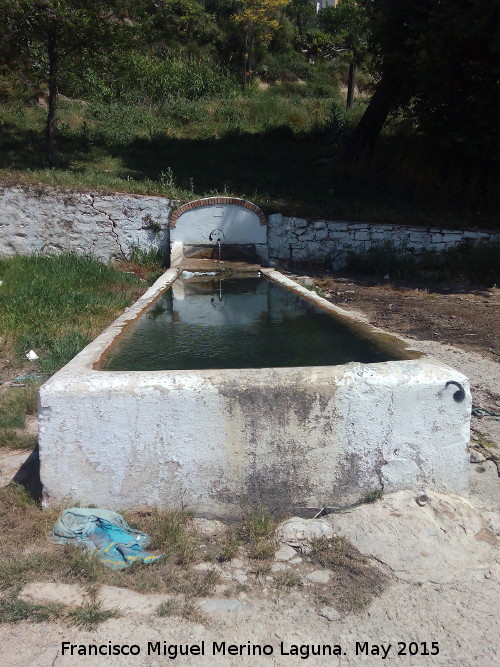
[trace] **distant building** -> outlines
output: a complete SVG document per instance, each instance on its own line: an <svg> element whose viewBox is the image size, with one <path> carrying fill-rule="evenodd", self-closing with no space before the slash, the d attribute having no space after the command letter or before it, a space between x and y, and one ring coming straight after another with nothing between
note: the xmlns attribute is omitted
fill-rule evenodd
<svg viewBox="0 0 500 667"><path fill-rule="evenodd" d="M340 0L315 0L317 12L329 6L333 6L335 7L338 3L339 5Z"/></svg>

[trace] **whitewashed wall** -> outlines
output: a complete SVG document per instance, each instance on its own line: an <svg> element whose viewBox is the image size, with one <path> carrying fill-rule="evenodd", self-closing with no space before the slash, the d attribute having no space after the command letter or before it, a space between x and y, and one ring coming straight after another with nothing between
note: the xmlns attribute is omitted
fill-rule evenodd
<svg viewBox="0 0 500 667"><path fill-rule="evenodd" d="M404 247L415 254L428 250L442 251L464 242L495 241L500 242L500 234L486 231L455 230L394 225L343 222L339 221L314 221L275 214L268 218L268 248L270 261L275 264L309 262L322 262L334 269L341 269L345 263L349 251L364 251L375 245L390 241L397 247Z"/></svg>
<svg viewBox="0 0 500 667"><path fill-rule="evenodd" d="M89 253L104 261L129 257L132 247L137 246L146 251L159 248L168 247L168 221L171 209L170 200L159 197L147 197L121 194L105 195L94 193L64 192L53 189L31 187L27 189L17 188L4 188L0 190L0 256L38 252L53 254L63 251L73 251L83 255Z"/></svg>
<svg viewBox="0 0 500 667"><path fill-rule="evenodd" d="M174 208L170 200L164 198L123 194L105 195L94 193L81 193L33 186L26 189L15 187L0 189L0 256L35 252L56 253L65 250L92 254L105 261L129 256L134 245L146 250L170 247L170 234L182 243L182 224L176 229L169 229L169 219ZM390 241L417 254L425 249L440 251L458 244L465 240L472 242L485 241L500 241L500 234L487 231L455 230L392 225L320 220L316 221L273 214L267 219L267 248L270 264L277 266L316 262L338 269L343 267L349 251L364 251L374 245ZM258 238L261 261L266 257L264 227L260 228L262 238Z"/></svg>

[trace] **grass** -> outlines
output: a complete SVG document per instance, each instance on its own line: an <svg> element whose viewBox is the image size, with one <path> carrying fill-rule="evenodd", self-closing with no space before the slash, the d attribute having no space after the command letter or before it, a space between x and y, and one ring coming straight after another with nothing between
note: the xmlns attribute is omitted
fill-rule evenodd
<svg viewBox="0 0 500 667"><path fill-rule="evenodd" d="M151 549L158 550L166 554L167 558L178 565L187 565L195 560L197 544L192 532L188 530L192 514L183 510L165 512L155 510L146 513L128 514L132 525L137 524L152 537Z"/></svg>
<svg viewBox="0 0 500 667"><path fill-rule="evenodd" d="M140 527L151 536L153 546L164 552L167 557L152 565L136 564L123 571L113 571L103 566L94 555L69 547L63 547L47 543L47 536L59 512L41 510L22 487L11 484L0 489L0 589L14 595L26 584L34 580L74 583L95 588L104 584L129 588L140 592L173 593L182 595L186 601L209 595L218 582L219 574L213 570L203 571L192 570L190 566L195 561L201 561L202 550L198 548L199 537L189 526L190 516L182 512L157 512L126 517L132 522L140 522ZM189 559L185 558L185 542L189 542Z"/></svg>
<svg viewBox="0 0 500 667"><path fill-rule="evenodd" d="M37 395L40 383L37 378L48 377L68 362L109 323L145 290L144 281L133 272L141 267L142 275L148 278L159 273L161 269L157 258L138 256L129 264L122 262L119 270L88 257L67 253L54 257L35 255L0 258L0 278L2 282L0 290L0 358L8 358L1 371L0 381L9 380L14 373L23 372L29 374L24 386L3 386L0 391L0 446L12 449L34 449L37 437L24 430L27 418L36 414ZM40 357L36 362L29 362L24 355L33 348Z"/></svg>
<svg viewBox="0 0 500 667"><path fill-rule="evenodd" d="M118 610L107 610L103 609L102 604L99 600L91 599L91 600L67 612L66 619L70 625L74 625L80 629L90 631L94 630L103 622L111 618L119 616Z"/></svg>
<svg viewBox="0 0 500 667"><path fill-rule="evenodd" d="M13 450L33 450L37 443L38 437L32 434L21 432L11 429L0 428L0 448L7 448Z"/></svg>
<svg viewBox="0 0 500 667"><path fill-rule="evenodd" d="M200 623L206 623L207 619L199 607L191 601L186 600L182 603L174 600L167 600L160 604L157 610L157 616L164 618L175 616L183 618L191 622Z"/></svg>
<svg viewBox="0 0 500 667"><path fill-rule="evenodd" d="M0 623L16 623L22 621L29 621L33 623L37 623L53 621L59 619L64 615L65 609L64 605L55 603L47 604L38 604L25 601L14 595L6 595L0 599Z"/></svg>
<svg viewBox="0 0 500 667"><path fill-rule="evenodd" d="M33 449L38 441L36 436L24 430L27 417L35 415L37 406L37 395L40 384L37 382L31 382L24 386L14 386L3 390L0 394L0 448L19 449Z"/></svg>
<svg viewBox="0 0 500 667"><path fill-rule="evenodd" d="M178 98L163 106L89 103L60 100L55 169L44 168L42 147L46 110L38 106L11 102L0 107L0 138L4 147L0 160L0 181L10 185L49 185L64 188L159 195L182 201L210 195L234 195L252 200L268 214L276 211L295 216L452 227L497 226L498 194L496 170L450 155L393 121L369 157L325 164L320 161L338 153L365 107L361 99L347 115L335 95L310 97L299 94L300 87L273 86L267 91L255 91L229 99L204 99L195 101Z"/></svg>
<svg viewBox="0 0 500 667"><path fill-rule="evenodd" d="M289 589L293 587L299 587L303 586L303 582L300 576L295 572L291 570L285 570L277 574L275 578L275 585L279 588Z"/></svg>
<svg viewBox="0 0 500 667"><path fill-rule="evenodd" d="M10 347L17 355L18 361L24 360L24 355L33 348L40 358L36 365L44 374L52 374L68 361L119 312L143 291L144 287L135 275L125 274L92 258L68 253L54 257L45 257L40 255L16 256L0 259L0 272L3 282L0 294L0 327L4 347Z"/></svg>

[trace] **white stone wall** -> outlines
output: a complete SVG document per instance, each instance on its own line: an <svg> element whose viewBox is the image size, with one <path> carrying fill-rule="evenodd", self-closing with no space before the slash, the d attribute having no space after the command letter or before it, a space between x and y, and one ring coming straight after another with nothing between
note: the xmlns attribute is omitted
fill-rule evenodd
<svg viewBox="0 0 500 667"><path fill-rule="evenodd" d="M104 261L129 257L132 247L137 246L146 251L168 247L168 221L171 209L170 200L159 197L147 197L122 194L106 195L95 193L63 192L54 189L31 187L26 189L18 188L5 188L0 190L0 256L38 252L53 254L64 251L73 251L83 255L88 253Z"/></svg>
<svg viewBox="0 0 500 667"><path fill-rule="evenodd" d="M500 241L500 234L484 231L454 230L405 226L334 221L310 221L300 218L286 217L281 214L275 214L268 217L268 246L270 262L278 265L288 262L294 263L307 262L322 262L334 269L341 269L346 261L349 251L360 251L367 250L372 246L390 241L396 247L400 247L417 254L425 250L443 251L464 241L476 242L481 241Z"/></svg>
<svg viewBox="0 0 500 667"><path fill-rule="evenodd" d="M172 240L172 253L178 248L178 254L181 259L183 245L189 242L194 232L200 233L198 220L190 220L190 216L199 216L200 209L182 214L172 231L167 227L173 207L170 200L160 197L119 194L108 195L55 190L47 187L30 186L29 188L13 187L0 189L0 256L35 252L56 253L65 250L92 254L103 261L130 256L132 247L137 246L146 251L161 248L167 251ZM465 241L500 241L500 234L486 231L455 230L322 220L314 221L275 214L268 217L266 248L266 226L255 223L249 225L248 234L238 239L238 243L246 242L247 236L255 246L262 263L283 266L288 263L319 262L335 269L342 269L350 250L361 251L388 241L417 254L425 249L440 251ZM222 219L212 218L203 227L203 239L216 227L220 227ZM225 229L225 243L234 242L231 229ZM242 218L258 216L242 208L239 214ZM236 227L241 231L239 218ZM238 208L230 205L227 210Z"/></svg>

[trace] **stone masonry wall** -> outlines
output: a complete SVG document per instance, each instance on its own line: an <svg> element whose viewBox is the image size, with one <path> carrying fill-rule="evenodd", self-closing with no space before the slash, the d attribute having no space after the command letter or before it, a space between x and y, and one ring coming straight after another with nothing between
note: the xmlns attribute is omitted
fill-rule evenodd
<svg viewBox="0 0 500 667"><path fill-rule="evenodd" d="M129 257L133 246L145 251L169 248L169 220L174 207L170 200L160 197L120 194L106 195L95 193L83 193L32 186L25 189L18 187L0 188L0 256L38 252L53 254L64 250L91 254L104 261ZM440 251L466 241L500 241L500 234L486 231L457 230L321 220L315 221L274 214L268 217L267 232L267 243L270 265L283 267L304 263L319 263L334 269L342 269L350 251L364 251L375 245L389 241L417 254L428 248Z"/></svg>
<svg viewBox="0 0 500 667"><path fill-rule="evenodd" d="M319 262L334 269L341 269L346 261L349 251L360 251L367 250L372 246L390 241L397 247L403 247L417 255L425 250L441 251L463 242L494 241L500 242L500 234L485 231L454 230L431 228L334 221L310 221L300 218L286 217L280 214L273 214L268 218L268 246L270 262L276 265L297 264L311 262Z"/></svg>
<svg viewBox="0 0 500 667"><path fill-rule="evenodd" d="M146 251L168 247L168 223L171 210L170 200L163 198L120 194L104 195L95 193L63 192L52 189L32 187L25 189L15 187L0 189L0 256L38 252L53 254L63 251L72 251L82 254L90 254L104 261L129 257L134 245Z"/></svg>

